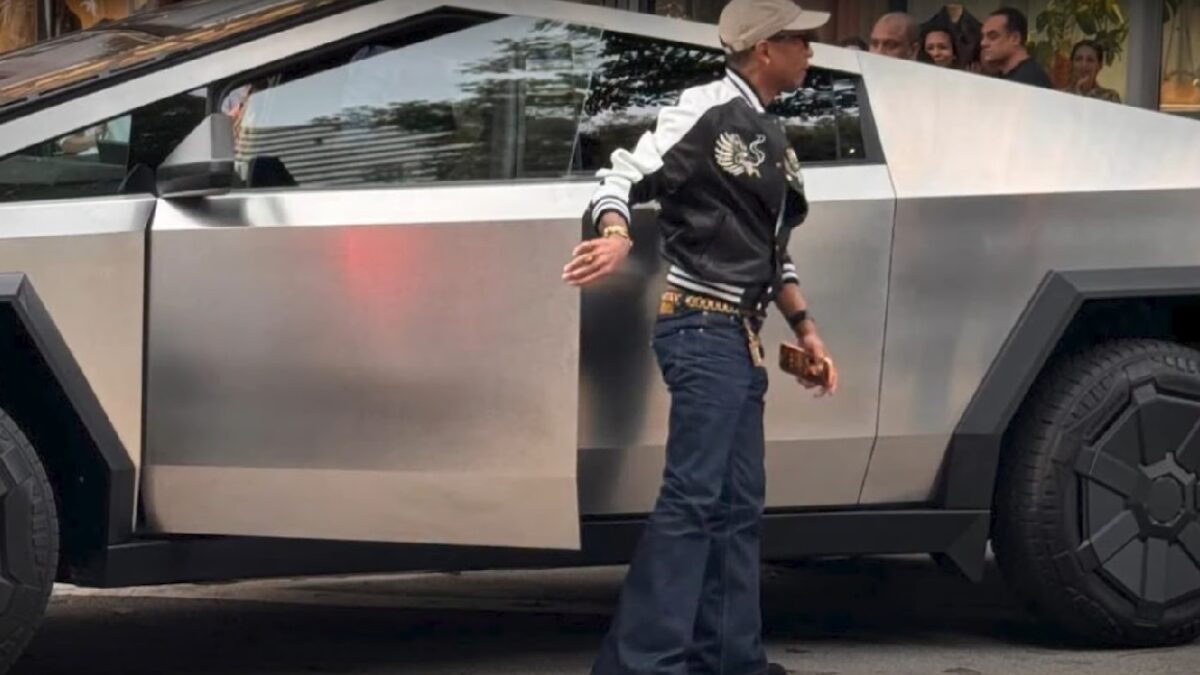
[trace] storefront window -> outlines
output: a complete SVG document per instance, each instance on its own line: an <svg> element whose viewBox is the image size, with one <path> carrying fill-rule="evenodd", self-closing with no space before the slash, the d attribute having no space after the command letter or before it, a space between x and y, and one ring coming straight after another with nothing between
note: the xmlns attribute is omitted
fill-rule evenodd
<svg viewBox="0 0 1200 675"><path fill-rule="evenodd" d="M1186 115L1200 119L1200 56L1200 0L1166 0L1162 62L1161 109L1166 112Z"/></svg>
<svg viewBox="0 0 1200 675"><path fill-rule="evenodd" d="M1131 0L1032 0L1018 1L976 0L959 3L945 3L938 0L909 0L909 12L920 22L950 22L960 45L969 45L972 50L978 45L981 24L991 12L1002 6L1012 7L1023 12L1028 19L1030 32L1029 50L1046 71L1056 89L1111 99L1125 100L1129 38L1129 12ZM1084 48L1078 63L1073 63L1072 57L1076 44L1085 39L1099 44L1100 50ZM970 54L970 60L978 60L978 53Z"/></svg>
<svg viewBox="0 0 1200 675"><path fill-rule="evenodd" d="M105 20L115 20L127 17L131 9L129 0L65 0L62 4L62 10L70 15L71 23L76 24L82 29L88 29Z"/></svg>
<svg viewBox="0 0 1200 675"><path fill-rule="evenodd" d="M804 8L831 13L830 21L817 32L819 41L844 45L856 39L866 42L877 19L888 11L906 11L922 26L933 24L947 26L959 52L958 67L981 72L978 49L982 25L989 14L1002 6L1018 9L1028 17L1030 35L1029 48L1034 57L1046 71L1056 89L1122 103L1128 98L1127 83L1130 58L1130 10L1138 0L969 0L965 2L947 3L940 0L804 0ZM727 0L643 0L629 3L660 15L716 23ZM1175 70L1192 73L1195 80L1193 47L1185 32L1175 44L1186 43L1186 47L1174 47L1184 65ZM1165 0L1168 5L1199 5L1200 0ZM1195 11L1191 23L1181 20L1182 25L1191 25L1200 20L1200 11ZM1084 40L1092 41L1095 46L1079 45ZM599 4L601 0L579 0Z"/></svg>
<svg viewBox="0 0 1200 675"><path fill-rule="evenodd" d="M76 30L92 28L105 22L119 20L141 11L156 9L176 3L181 0L55 0L53 21L57 28L51 33L58 35Z"/></svg>
<svg viewBox="0 0 1200 675"><path fill-rule="evenodd" d="M100 26L106 22L123 19L135 13L166 7L182 0L50 0L0 0L0 54L27 46L46 36L55 37Z"/></svg>
<svg viewBox="0 0 1200 675"><path fill-rule="evenodd" d="M37 6L29 0L0 0L0 52L8 51L26 46L35 42L38 36L38 19Z"/></svg>

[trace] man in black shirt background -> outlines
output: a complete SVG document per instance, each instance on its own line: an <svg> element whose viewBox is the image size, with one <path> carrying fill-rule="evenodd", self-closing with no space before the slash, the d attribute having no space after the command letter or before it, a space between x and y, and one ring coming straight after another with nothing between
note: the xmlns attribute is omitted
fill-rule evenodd
<svg viewBox="0 0 1200 675"><path fill-rule="evenodd" d="M990 14L982 27L981 56L988 71L997 73L998 77L1039 87L1052 88L1051 80L1044 70L1029 53L1026 46L1028 39L1028 20L1022 12L1013 8L1003 7Z"/></svg>

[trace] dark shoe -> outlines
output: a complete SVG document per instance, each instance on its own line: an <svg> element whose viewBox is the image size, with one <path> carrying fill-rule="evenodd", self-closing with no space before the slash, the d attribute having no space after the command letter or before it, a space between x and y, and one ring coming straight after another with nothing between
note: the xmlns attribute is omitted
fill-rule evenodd
<svg viewBox="0 0 1200 675"><path fill-rule="evenodd" d="M781 665L776 663L769 663L765 672L765 675L788 675L789 671Z"/></svg>

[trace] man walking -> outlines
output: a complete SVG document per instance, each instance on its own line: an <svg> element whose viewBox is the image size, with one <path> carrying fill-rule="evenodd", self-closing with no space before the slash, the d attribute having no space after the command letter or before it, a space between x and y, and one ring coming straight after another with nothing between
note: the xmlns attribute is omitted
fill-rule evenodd
<svg viewBox="0 0 1200 675"><path fill-rule="evenodd" d="M584 217L600 235L579 245L562 273L568 284L584 285L605 277L623 261L630 251L630 205L657 199L663 255L670 265L653 337L654 352L672 399L662 488L628 572L618 611L593 668L593 675L775 675L784 669L767 662L761 639L760 582L760 528L765 496L763 409L767 378L759 332L768 305L774 301L794 331L801 347L820 360L828 356L800 289L797 271L787 251L790 232L808 215L799 163L779 121L764 109L777 95L802 87L812 52L806 32L826 23L828 14L804 10L793 0L732 0L721 14L717 31L729 57L724 78L684 91L677 105L662 109L655 130L644 135L633 150L616 150ZM834 393L837 374L828 360L826 371L818 393Z"/></svg>

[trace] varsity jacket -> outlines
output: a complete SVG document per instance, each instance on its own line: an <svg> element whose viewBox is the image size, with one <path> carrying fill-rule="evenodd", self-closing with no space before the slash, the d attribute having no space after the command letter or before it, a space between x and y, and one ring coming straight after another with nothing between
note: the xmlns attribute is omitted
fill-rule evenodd
<svg viewBox="0 0 1200 675"><path fill-rule="evenodd" d="M785 283L800 283L787 249L790 232L805 219L808 209L799 162L786 137L781 121L767 112L749 83L731 68L722 79L684 91L676 105L661 109L655 130L644 133L633 150L619 149L611 155L611 166L596 173L601 180L583 217L596 228L603 213L616 210L630 222L630 206L658 200L662 256L670 263L667 280L673 285L749 308L762 309Z"/></svg>

